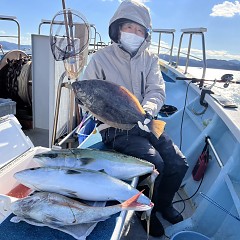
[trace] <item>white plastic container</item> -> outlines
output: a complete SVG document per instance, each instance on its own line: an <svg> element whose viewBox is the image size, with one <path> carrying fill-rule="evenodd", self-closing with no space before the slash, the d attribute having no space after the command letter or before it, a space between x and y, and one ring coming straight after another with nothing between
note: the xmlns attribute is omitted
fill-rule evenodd
<svg viewBox="0 0 240 240"><path fill-rule="evenodd" d="M43 152L49 149L48 148L40 147L34 147L31 141L23 132L20 124L15 116L11 115L7 115L0 118L0 175L0 224L11 212L8 208L9 204L5 205L5 200L7 201L10 196L16 197L13 192L18 194L25 194L20 192L19 187L20 185L14 177L15 173L23 169L38 166L38 164L32 160L33 156L37 153Z"/></svg>

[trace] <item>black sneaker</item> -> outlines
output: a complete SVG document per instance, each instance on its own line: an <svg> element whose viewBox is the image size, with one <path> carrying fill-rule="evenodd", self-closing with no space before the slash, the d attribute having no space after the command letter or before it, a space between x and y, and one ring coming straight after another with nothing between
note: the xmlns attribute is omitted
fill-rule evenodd
<svg viewBox="0 0 240 240"><path fill-rule="evenodd" d="M179 222L183 221L183 217L172 205L168 207L163 209L160 211L162 215L162 217L168 221L169 222L173 224L175 224Z"/></svg>
<svg viewBox="0 0 240 240"><path fill-rule="evenodd" d="M150 224L149 235L153 236L154 237L159 237L163 235L164 235L164 229L161 223L157 217L155 213L152 213L150 217ZM141 218L142 212L136 212L136 215L139 219L145 231L147 232L147 221L145 220L141 220Z"/></svg>

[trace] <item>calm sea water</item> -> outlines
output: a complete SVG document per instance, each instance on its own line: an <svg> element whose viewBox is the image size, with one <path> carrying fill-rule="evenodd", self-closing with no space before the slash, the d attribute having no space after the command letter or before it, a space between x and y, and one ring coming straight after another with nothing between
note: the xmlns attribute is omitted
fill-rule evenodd
<svg viewBox="0 0 240 240"><path fill-rule="evenodd" d="M230 83L228 87L226 88L223 87L223 83L216 83L216 85L212 88L213 92L217 94L218 93L227 98L233 102L240 107L240 84L238 84ZM205 79L213 80L218 79L216 80L221 80L221 77L225 74L233 74L234 79L232 80L235 81L240 81L240 71L226 70L218 69L214 69L208 68L206 71L206 75ZM194 77L201 78L202 74L202 70L201 68L189 67L188 72L194 76Z"/></svg>

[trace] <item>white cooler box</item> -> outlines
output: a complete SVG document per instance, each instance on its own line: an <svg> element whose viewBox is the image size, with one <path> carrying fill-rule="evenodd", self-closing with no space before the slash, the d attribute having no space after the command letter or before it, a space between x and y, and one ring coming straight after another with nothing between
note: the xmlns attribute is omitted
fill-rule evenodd
<svg viewBox="0 0 240 240"><path fill-rule="evenodd" d="M24 133L21 128L21 126L17 119L14 115L7 115L0 118L0 183L0 223L10 214L10 210L5 207L9 204L6 204L5 200L7 201L8 197L4 196L5 195L18 198L26 195L28 190L25 186L25 188L17 182L13 175L17 172L23 169L38 166L32 159L34 154L46 151L49 148L39 147L35 147L31 141Z"/></svg>

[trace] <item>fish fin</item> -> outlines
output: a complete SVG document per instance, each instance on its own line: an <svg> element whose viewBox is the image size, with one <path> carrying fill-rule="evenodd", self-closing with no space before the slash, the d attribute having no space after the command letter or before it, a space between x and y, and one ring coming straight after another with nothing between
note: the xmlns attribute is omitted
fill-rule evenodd
<svg viewBox="0 0 240 240"><path fill-rule="evenodd" d="M149 196L148 196L151 200L152 198L154 186L155 181L158 175L159 175L159 171L158 173L157 169L154 169L152 173L150 174L152 175L150 175L138 184L140 186L148 186L150 190L149 192Z"/></svg>
<svg viewBox="0 0 240 240"><path fill-rule="evenodd" d="M150 179L151 179L149 175L148 177L141 181L138 185L139 186L146 186L150 187Z"/></svg>
<svg viewBox="0 0 240 240"><path fill-rule="evenodd" d="M151 182L151 176L149 176L146 178L137 185L140 186L148 186L149 190L149 196L148 196L150 200L151 198L152 200L152 198L154 183Z"/></svg>
<svg viewBox="0 0 240 240"><path fill-rule="evenodd" d="M25 218L27 219L23 219L23 220L28 222L33 225L43 224L41 223L43 222L38 221L35 219L29 218Z"/></svg>
<svg viewBox="0 0 240 240"><path fill-rule="evenodd" d="M76 103L82 106L84 105L80 100L77 95L76 93L75 95L75 99Z"/></svg>
<svg viewBox="0 0 240 240"><path fill-rule="evenodd" d="M11 218L10 221L11 222L15 223L19 223L22 219L22 218L18 216L15 216Z"/></svg>
<svg viewBox="0 0 240 240"><path fill-rule="evenodd" d="M144 190L143 190L127 200L120 204L123 209L133 210L138 211L146 211L151 209L152 207L151 203L150 205L149 205L138 203L137 201L140 196Z"/></svg>
<svg viewBox="0 0 240 240"><path fill-rule="evenodd" d="M120 89L128 95L129 95L129 96L133 102L135 106L141 114L145 114L145 112L136 96L126 88L122 86L119 86Z"/></svg>
<svg viewBox="0 0 240 240"><path fill-rule="evenodd" d="M164 130L166 123L164 121L158 120L152 120L151 122L147 124L148 127L153 134L158 138L159 138L164 131Z"/></svg>
<svg viewBox="0 0 240 240"><path fill-rule="evenodd" d="M78 174L82 172L79 170L70 169L66 169L66 174L73 175L74 174Z"/></svg>
<svg viewBox="0 0 240 240"><path fill-rule="evenodd" d="M36 220L29 217L21 216L15 216L9 220L14 223L18 223L22 221L27 222L29 224L30 224L34 225L39 226L43 224L42 222Z"/></svg>
<svg viewBox="0 0 240 240"><path fill-rule="evenodd" d="M71 197L75 198L79 198L78 194L77 193L77 192L70 191L69 189L61 189L61 193L60 194Z"/></svg>
<svg viewBox="0 0 240 240"><path fill-rule="evenodd" d="M149 239L150 224L150 217L152 209L151 209L149 210L148 210L142 213L141 218L142 222L144 220L146 220L147 224L147 239Z"/></svg>
<svg viewBox="0 0 240 240"><path fill-rule="evenodd" d="M97 170L102 173L107 174L107 172L103 169L99 169L101 170Z"/></svg>
<svg viewBox="0 0 240 240"><path fill-rule="evenodd" d="M45 221L42 223L53 225L51 226L60 227L65 225L65 224L64 222L58 219L53 217L53 216L50 215L45 217Z"/></svg>
<svg viewBox="0 0 240 240"><path fill-rule="evenodd" d="M92 158L81 158L78 160L80 160L82 164L80 165L83 166L84 166L94 161L96 159Z"/></svg>
<svg viewBox="0 0 240 240"><path fill-rule="evenodd" d="M150 228L150 220L151 210L147 210L149 211L143 212L145 213L145 217L147 222L147 238L149 238Z"/></svg>
<svg viewBox="0 0 240 240"><path fill-rule="evenodd" d="M107 217L103 217L92 220L88 222L85 223L96 223L100 221L104 221L110 218L112 216L105 216Z"/></svg>

